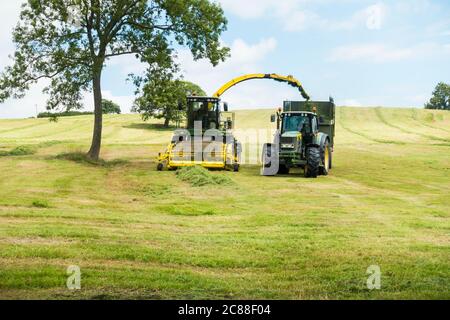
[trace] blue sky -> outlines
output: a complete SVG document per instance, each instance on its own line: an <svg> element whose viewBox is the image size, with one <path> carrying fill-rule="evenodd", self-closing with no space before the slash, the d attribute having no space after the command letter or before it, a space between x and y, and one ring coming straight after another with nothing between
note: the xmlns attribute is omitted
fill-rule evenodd
<svg viewBox="0 0 450 320"><path fill-rule="evenodd" d="M188 50L180 48L178 54L185 79L198 83L211 94L225 82L241 74L258 72L269 73L292 74L302 82L313 99L320 100L333 96L339 105L372 106L422 107L439 81L450 82L450 2L442 0L399 0L395 1L345 0L220 0L229 21L228 31L222 35L222 41L232 49L232 57L214 69L207 61L194 62ZM222 97L235 109L279 106L286 99L300 99L298 92L289 86L265 80L255 80L233 88ZM125 81L127 73L141 71L144 67L131 58L122 57L109 61L103 83L104 96L121 104L125 112L129 109L133 100L133 86ZM33 116L37 105L38 110L45 110L45 96L38 92L44 84L38 84L24 100L15 101L11 100L0 106L0 117L18 117ZM17 19L20 1L8 1L0 14L2 25L0 33L0 69L9 63L8 54L12 53L13 48L10 38L10 31ZM86 109L92 108L91 96L87 95L85 101Z"/></svg>

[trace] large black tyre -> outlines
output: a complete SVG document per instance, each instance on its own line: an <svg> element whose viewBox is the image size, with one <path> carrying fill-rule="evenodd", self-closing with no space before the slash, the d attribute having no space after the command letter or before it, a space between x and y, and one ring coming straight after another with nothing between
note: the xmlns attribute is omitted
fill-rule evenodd
<svg viewBox="0 0 450 320"><path fill-rule="evenodd" d="M326 142L321 146L320 151L322 165L320 167L320 174L326 176L328 175L331 168L332 162L332 154L330 145L328 140L326 140Z"/></svg>
<svg viewBox="0 0 450 320"><path fill-rule="evenodd" d="M321 162L320 152L320 148L316 147L309 147L306 153L307 163L305 167L305 177L310 178L316 178L319 174L319 170Z"/></svg>

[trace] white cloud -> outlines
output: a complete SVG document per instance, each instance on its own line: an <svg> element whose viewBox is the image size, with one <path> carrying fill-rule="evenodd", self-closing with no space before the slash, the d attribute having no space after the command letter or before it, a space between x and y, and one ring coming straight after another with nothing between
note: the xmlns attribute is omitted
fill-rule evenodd
<svg viewBox="0 0 450 320"><path fill-rule="evenodd" d="M341 101L337 101L337 105L345 106L350 107L360 107L363 105L358 100L354 99L344 99Z"/></svg>
<svg viewBox="0 0 450 320"><path fill-rule="evenodd" d="M421 94L415 95L408 98L408 101L411 105L416 106L422 106L430 99L430 95L428 94L423 93Z"/></svg>
<svg viewBox="0 0 450 320"><path fill-rule="evenodd" d="M296 8L298 4L305 1L299 0L281 0L283 1L275 0L247 0L243 1L233 0L219 0L225 11L229 11L238 16L245 19L251 19L260 18L268 14L276 12L277 14L281 14L292 10Z"/></svg>
<svg viewBox="0 0 450 320"><path fill-rule="evenodd" d="M11 32L19 19L19 15L22 1L3 1L1 5L1 9L2 9L0 14L1 24L2 25L0 33L0 70L11 63L11 61L8 56L13 53L14 47L12 41L12 37Z"/></svg>
<svg viewBox="0 0 450 320"><path fill-rule="evenodd" d="M231 47L231 58L230 62L235 64L246 63L251 63L258 62L264 59L268 54L276 49L277 45L277 41L273 38L268 38L262 40L258 43L254 45L247 44L244 40L240 39L236 39L233 43Z"/></svg>
<svg viewBox="0 0 450 320"><path fill-rule="evenodd" d="M249 44L241 39L237 39L230 45L231 53L231 57L214 68L207 60L194 61L192 55L188 49L181 50L178 55L178 59L181 65L181 69L187 80L197 82L205 88L211 94L223 84L227 81L236 76L249 72L254 73L262 68L257 64L265 59L268 55L276 49L277 41L273 38L266 38L255 44Z"/></svg>
<svg viewBox="0 0 450 320"><path fill-rule="evenodd" d="M364 44L360 45L355 45L343 46L335 48L332 52L330 57L330 61L336 62L337 61L348 61L361 60L375 62L384 62L401 60L407 58L411 57L413 53L411 49L398 49L390 48L385 45L381 44Z"/></svg>
<svg viewBox="0 0 450 320"><path fill-rule="evenodd" d="M347 19L341 20L328 19L323 17L310 8L312 3L317 5L318 1L306 0L249 0L245 1L227 0L219 0L226 12L230 12L244 19L254 19L266 17L274 18L281 23L286 31L294 32L312 28L322 29L330 31L337 30L347 30L365 26L370 30L377 30L381 29L387 16L388 8L383 2L376 3L356 12ZM337 1L329 0L321 0L318 4L336 5Z"/></svg>
<svg viewBox="0 0 450 320"><path fill-rule="evenodd" d="M42 93L42 89L49 83L45 81L42 81L37 84L31 87L24 98L19 100L13 99L9 99L2 104L0 104L0 118L24 118L29 117L36 116L36 111L38 113L46 111L46 106L47 96Z"/></svg>
<svg viewBox="0 0 450 320"><path fill-rule="evenodd" d="M110 58L107 63L107 67L118 67L123 76L127 77L126 76L132 73L135 74L140 74L146 70L146 65L140 61L141 60L136 59L134 55L121 55L123 56L118 56Z"/></svg>
<svg viewBox="0 0 450 320"><path fill-rule="evenodd" d="M206 60L194 61L189 50L183 50L179 52L179 59L185 79L199 84L210 96L224 84L232 79L244 74L253 73L268 73L277 72L277 70L265 70L263 63L277 47L277 41L273 38L267 38L252 44L248 43L241 39L237 39L230 45L231 51L231 57L216 67L212 67L210 63ZM274 82L254 80L242 83L228 91L223 97L226 101L230 102L231 109L242 108L272 107L279 106L283 99L292 99L299 98L299 93L294 89L284 84L279 84Z"/></svg>
<svg viewBox="0 0 450 320"><path fill-rule="evenodd" d="M284 21L284 29L291 32L300 31L310 28L331 28L330 22L322 18L317 14L311 11L305 11L297 10L292 12L287 15Z"/></svg>
<svg viewBox="0 0 450 320"><path fill-rule="evenodd" d="M358 61L380 63L390 62L413 59L419 59L434 56L445 55L450 53L450 45L442 45L435 43L423 43L415 46L402 48L388 46L384 44L374 43L372 44L358 44L338 47L333 49L328 61L332 62L345 61Z"/></svg>
<svg viewBox="0 0 450 320"><path fill-rule="evenodd" d="M400 13L401 14L421 14L424 12L429 12L433 10L439 10L439 5L435 2L434 2L427 0L396 0L394 4L392 5L395 7L396 11Z"/></svg>
<svg viewBox="0 0 450 320"><path fill-rule="evenodd" d="M383 3L377 3L377 4L367 7L362 13L362 14L366 21L366 27L370 30L380 30L383 24L386 17L387 12L387 8L385 4Z"/></svg>
<svg viewBox="0 0 450 320"><path fill-rule="evenodd" d="M121 108L122 113L130 113L135 97L133 96L117 96L113 94L113 92L106 90L107 91L102 91L102 95L104 99L110 100L118 104ZM91 101L92 99L92 95L90 95L89 97ZM92 109L93 102L90 103Z"/></svg>

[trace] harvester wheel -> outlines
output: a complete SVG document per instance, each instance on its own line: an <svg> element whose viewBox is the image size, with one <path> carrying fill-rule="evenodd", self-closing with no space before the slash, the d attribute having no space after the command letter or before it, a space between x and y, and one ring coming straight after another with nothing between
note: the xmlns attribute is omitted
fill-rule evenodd
<svg viewBox="0 0 450 320"><path fill-rule="evenodd" d="M159 171L163 171L164 166L163 163L159 163L157 166L157 170Z"/></svg>
<svg viewBox="0 0 450 320"><path fill-rule="evenodd" d="M328 139L323 146L322 146L320 151L321 153L321 159L323 166L320 167L320 174L326 176L329 174L329 170L331 169L331 162L332 164L331 154L332 154L330 145L329 144Z"/></svg>
<svg viewBox="0 0 450 320"><path fill-rule="evenodd" d="M235 172L239 172L240 167L239 164L234 164L233 167L233 171Z"/></svg>
<svg viewBox="0 0 450 320"><path fill-rule="evenodd" d="M317 178L319 171L321 159L320 156L320 149L316 147L309 147L307 151L307 163L305 167L305 177L310 178Z"/></svg>

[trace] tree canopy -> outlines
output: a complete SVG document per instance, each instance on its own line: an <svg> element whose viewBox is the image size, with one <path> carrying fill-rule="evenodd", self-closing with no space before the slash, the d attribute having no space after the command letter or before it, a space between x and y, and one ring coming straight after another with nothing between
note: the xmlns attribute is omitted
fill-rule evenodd
<svg viewBox="0 0 450 320"><path fill-rule="evenodd" d="M102 102L102 108L103 114L121 114L121 109L119 105L112 101L111 100L103 99Z"/></svg>
<svg viewBox="0 0 450 320"><path fill-rule="evenodd" d="M184 120L186 116L186 111L187 107L186 102L186 97L193 94L205 97L206 93L200 86L191 82L177 79L173 79L169 76L161 74L160 75L151 77L145 84L142 91L142 95L135 100L134 107L134 111L141 113L144 120L151 118L164 119L164 126L168 127L171 122L178 122Z"/></svg>
<svg viewBox="0 0 450 320"><path fill-rule="evenodd" d="M81 108L81 101L84 91L93 92L95 109L95 121L92 144L87 156L93 159L98 159L101 145L102 129L102 103L101 82L103 68L108 60L117 56L132 55L148 65L147 74L156 66L170 68L173 63L174 49L176 45L189 48L195 59L207 58L214 66L225 59L230 50L221 46L219 38L222 32L226 30L227 21L221 8L217 3L205 0L33 0L28 0L23 6L18 24L12 33L16 47L12 66L6 68L0 77L0 102L10 98L22 98L29 87L44 78L49 81L44 91L49 94L47 106L49 110L60 108L68 110Z"/></svg>
<svg viewBox="0 0 450 320"><path fill-rule="evenodd" d="M450 85L446 84L447 83L440 82L436 87L430 100L425 106L426 109L449 110L450 110Z"/></svg>

